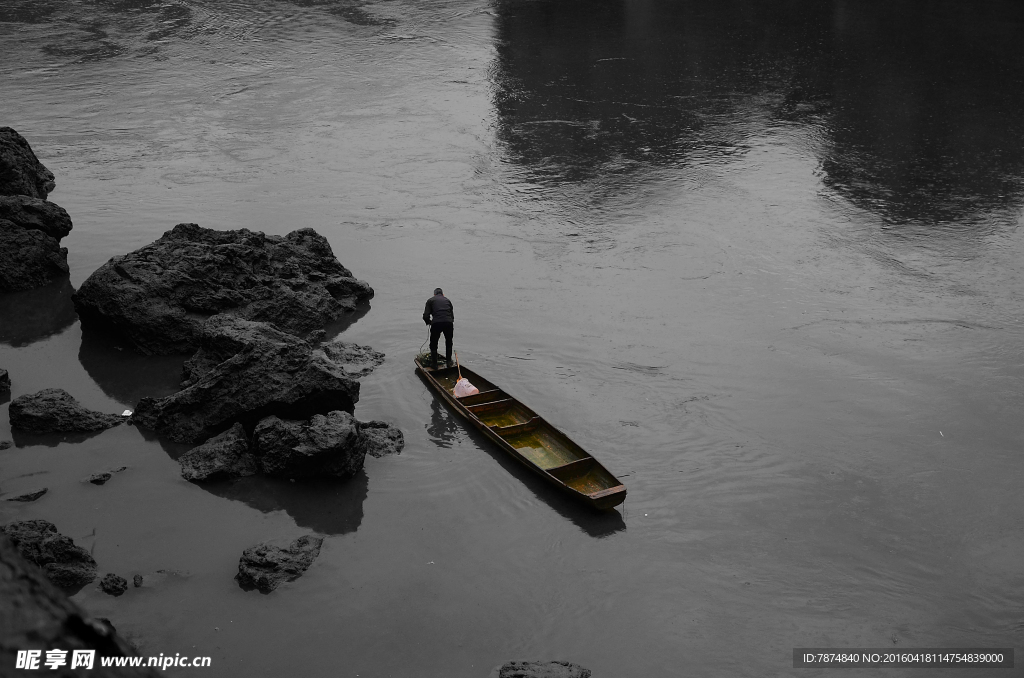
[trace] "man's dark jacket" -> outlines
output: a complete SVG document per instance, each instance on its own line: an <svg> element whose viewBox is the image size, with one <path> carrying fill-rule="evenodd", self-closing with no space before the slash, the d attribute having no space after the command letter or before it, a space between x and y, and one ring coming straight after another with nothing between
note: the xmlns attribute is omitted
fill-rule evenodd
<svg viewBox="0 0 1024 678"><path fill-rule="evenodd" d="M453 305L451 301L442 295L436 295L427 300L423 316L424 322L428 324L434 324L450 322L454 321Z"/></svg>

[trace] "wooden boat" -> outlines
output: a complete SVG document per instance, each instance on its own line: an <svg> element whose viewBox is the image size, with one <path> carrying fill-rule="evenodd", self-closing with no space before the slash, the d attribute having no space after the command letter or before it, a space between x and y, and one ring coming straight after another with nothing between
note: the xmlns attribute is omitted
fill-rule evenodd
<svg viewBox="0 0 1024 678"><path fill-rule="evenodd" d="M626 487L591 455L560 431L517 400L472 370L463 367L460 372L481 392L458 399L452 392L459 375L456 367L434 369L424 365L416 358L417 370L428 382L455 410L501 448L552 484L597 509L608 509L623 503L627 493Z"/></svg>

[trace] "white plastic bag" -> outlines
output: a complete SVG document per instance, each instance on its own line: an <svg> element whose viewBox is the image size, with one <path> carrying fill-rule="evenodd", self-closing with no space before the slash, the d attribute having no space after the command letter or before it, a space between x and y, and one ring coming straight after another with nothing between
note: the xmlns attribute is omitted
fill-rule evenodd
<svg viewBox="0 0 1024 678"><path fill-rule="evenodd" d="M457 382L453 390L455 397L460 398L472 395L479 393L479 390L474 386L465 378L460 378Z"/></svg>

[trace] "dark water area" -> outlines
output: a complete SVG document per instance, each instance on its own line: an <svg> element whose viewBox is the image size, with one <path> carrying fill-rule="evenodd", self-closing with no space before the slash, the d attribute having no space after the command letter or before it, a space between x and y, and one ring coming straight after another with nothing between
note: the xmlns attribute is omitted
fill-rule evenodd
<svg viewBox="0 0 1024 678"><path fill-rule="evenodd" d="M12 395L62 387L90 408L114 413L177 389L183 356L143 357L77 321L69 296L102 262L149 243L178 222L283 233L311 226L327 237L340 261L376 289L373 301L328 329L328 335L383 350L387 361L363 380L355 417L386 420L404 430L406 448L340 483L292 483L260 478L198 485L182 480L176 459L188 449L130 425L87 436L28 436L10 431L7 399L0 400L0 438L16 445L0 453L0 495L50 487L36 503L0 502L0 521L44 517L95 555L102 573L143 574L146 584L114 599L87 585L73 597L149 654L211 655L214 675L482 676L511 659L564 659L609 676L825 676L834 671L792 668L793 647L1019 647L1024 645L1024 551L1020 412L1024 406L1024 272L1024 5L1018 2L577 0L389 1L0 0L0 124L18 129L57 178L50 199L68 210L76 226L67 239L71 280L37 291L0 296L0 366L11 371ZM424 337L422 303L439 284L455 304L459 359L565 431L627 484L626 504L603 515L575 504L494 447L438 400L412 368ZM264 540L285 543L312 531L326 537L321 554L304 576L268 595L241 590L233 579L242 550ZM84 481L93 472L128 466L101 487ZM1010 675L1004 670L950 668L944 676ZM867 675L918 675L920 670L860 670Z"/></svg>

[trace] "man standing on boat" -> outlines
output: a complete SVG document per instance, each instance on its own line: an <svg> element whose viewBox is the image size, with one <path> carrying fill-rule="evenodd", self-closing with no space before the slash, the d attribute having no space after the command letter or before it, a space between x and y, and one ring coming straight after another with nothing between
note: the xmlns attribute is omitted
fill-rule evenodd
<svg viewBox="0 0 1024 678"><path fill-rule="evenodd" d="M424 322L430 326L430 347L433 367L438 369L438 356L437 352L440 335L444 334L446 345L446 363L449 368L452 364L453 340L453 329L454 315L452 302L444 296L441 288L435 288L434 296L427 300L423 316Z"/></svg>

